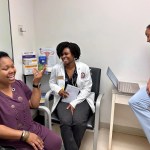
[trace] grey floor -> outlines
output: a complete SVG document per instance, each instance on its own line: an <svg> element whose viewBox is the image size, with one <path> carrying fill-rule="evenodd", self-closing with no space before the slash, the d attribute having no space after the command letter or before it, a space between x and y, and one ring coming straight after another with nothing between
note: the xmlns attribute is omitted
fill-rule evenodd
<svg viewBox="0 0 150 150"><path fill-rule="evenodd" d="M129 135L121 133L114 132L113 137L112 146L112 150L150 150L150 145L145 137ZM108 145L109 129L103 128L101 128L99 134L98 141L97 150L108 150ZM82 144L80 150L92 150L93 138L93 132L87 130L82 141ZM58 125L54 125L53 128L53 130L59 134L60 134L59 126Z"/></svg>

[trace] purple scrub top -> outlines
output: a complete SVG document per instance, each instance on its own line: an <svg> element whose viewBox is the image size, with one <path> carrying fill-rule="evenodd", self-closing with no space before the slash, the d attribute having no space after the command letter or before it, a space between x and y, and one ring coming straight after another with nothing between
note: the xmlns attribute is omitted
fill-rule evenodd
<svg viewBox="0 0 150 150"><path fill-rule="evenodd" d="M0 93L0 124L14 129L21 130L26 130L34 133L41 137L44 141L48 136L53 136L48 138L51 138L56 137L56 140L61 140L53 134L50 135L50 131L49 129L34 121L33 122L29 105L29 101L31 97L32 93L32 91L28 88L26 84L19 80L17 80L12 84L13 98L10 97L1 92ZM33 149L30 145L25 142L23 142L19 140L4 140L0 139L0 145L10 145L21 150L21 148L29 149Z"/></svg>

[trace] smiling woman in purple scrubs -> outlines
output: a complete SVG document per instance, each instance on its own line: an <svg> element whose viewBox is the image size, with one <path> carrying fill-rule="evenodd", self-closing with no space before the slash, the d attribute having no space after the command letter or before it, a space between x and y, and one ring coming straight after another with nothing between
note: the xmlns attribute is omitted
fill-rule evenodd
<svg viewBox="0 0 150 150"><path fill-rule="evenodd" d="M33 84L33 88L32 91L21 81L15 79L16 69L12 60L7 53L0 51L0 145L5 146L11 146L19 150L60 150L61 144L61 138L53 132L51 131L47 128L38 123L33 121L30 111L30 108L37 108L39 105L40 100L41 96L41 91L39 85L40 81L45 70L39 71L35 69L33 72L34 74Z"/></svg>

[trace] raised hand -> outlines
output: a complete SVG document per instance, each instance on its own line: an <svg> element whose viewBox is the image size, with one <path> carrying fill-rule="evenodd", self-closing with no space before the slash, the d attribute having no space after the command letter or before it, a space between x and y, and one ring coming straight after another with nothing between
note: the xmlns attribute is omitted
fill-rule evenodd
<svg viewBox="0 0 150 150"><path fill-rule="evenodd" d="M46 69L46 65L45 67L44 65L43 70L40 71L34 68L33 71L34 79L33 77L33 82L34 84L38 84L40 82L43 75Z"/></svg>

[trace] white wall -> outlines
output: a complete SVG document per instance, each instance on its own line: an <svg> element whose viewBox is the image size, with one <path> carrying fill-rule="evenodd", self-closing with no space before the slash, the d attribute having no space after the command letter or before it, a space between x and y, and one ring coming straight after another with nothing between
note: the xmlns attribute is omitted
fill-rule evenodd
<svg viewBox="0 0 150 150"><path fill-rule="evenodd" d="M8 5L8 1L6 0L0 0L0 50L7 52L12 58L12 49L11 44L10 29L9 18Z"/></svg>
<svg viewBox="0 0 150 150"><path fill-rule="evenodd" d="M90 66L100 67L102 69L101 86L101 92L105 94L103 100L101 110L101 121L109 123L110 119L111 99L111 83L106 75L107 66L111 66L116 75L121 79L129 80L134 81L140 81L147 80L149 76L150 72L150 62L149 64L150 56L150 51L148 46L146 42L146 38L144 32L146 26L150 23L149 16L149 12L150 0L128 0L124 1L116 0L78 0L74 1L70 0L54 0L45 0L44 2L40 0L35 0L35 24L36 44L37 48L42 47L55 47L59 42L68 40L69 41L75 42L80 46L82 54L81 57L81 61L85 62Z"/></svg>
<svg viewBox="0 0 150 150"><path fill-rule="evenodd" d="M25 51L31 51L35 50L35 45L34 28L34 14L33 16L34 10L33 12L34 5L33 0L10 0L10 4L11 22L12 32L13 44L15 65L17 69L17 71L16 78L21 79L22 79L22 52ZM25 32L21 35L18 30L18 25L23 25L24 30L26 30L26 32Z"/></svg>
<svg viewBox="0 0 150 150"><path fill-rule="evenodd" d="M150 0L128 0L124 1L116 0L75 0L77 1L69 0L43 0L45 1L37 0L11 0L11 12L13 32L13 38L15 55L17 68L21 68L20 55L22 50L33 50L34 48L38 49L40 47L55 47L59 42L69 40L67 41L75 42L80 46L82 54L81 56L81 60L91 66L99 67L102 69L101 86L101 92L105 94L103 100L101 110L101 121L104 122L109 123L110 119L111 101L111 91L112 85L107 76L106 73L107 66L111 66L116 75L121 79L136 81L142 81L148 79L150 72L149 67L150 69L150 51L146 42L146 38L144 34L145 27L150 24L149 17L149 12ZM22 36L18 36L17 26L20 24L25 25L27 32ZM35 30L35 43L34 43L34 28ZM18 76L19 78L21 75L21 69ZM127 110L123 110L125 114ZM34 17L32 16L34 11Z"/></svg>

